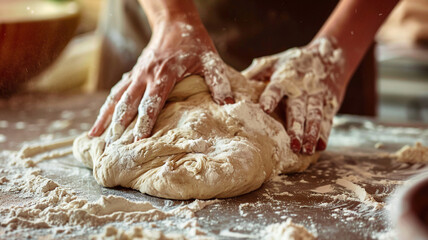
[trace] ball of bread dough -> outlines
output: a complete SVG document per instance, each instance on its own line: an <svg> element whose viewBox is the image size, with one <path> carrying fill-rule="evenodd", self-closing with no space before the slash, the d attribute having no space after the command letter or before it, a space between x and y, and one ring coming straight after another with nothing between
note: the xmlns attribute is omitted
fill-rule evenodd
<svg viewBox="0 0 428 240"><path fill-rule="evenodd" d="M134 142L132 132L135 121L129 126L119 140L106 146L104 135L96 138L88 138L86 133L75 139L73 153L76 158L88 167L93 169L93 175L98 183L107 187L121 186L135 189L153 196L174 199L204 199L233 197L255 190L276 174L302 171L308 167L311 162L316 161L319 155L309 156L295 155L289 148L289 138L282 124L273 117L263 112L257 103L258 98L264 88L264 83L247 80L239 73L230 68L229 76L236 103L221 106L213 102L203 78L196 76L191 76L178 83L170 95L166 104L158 118L151 137Z"/></svg>

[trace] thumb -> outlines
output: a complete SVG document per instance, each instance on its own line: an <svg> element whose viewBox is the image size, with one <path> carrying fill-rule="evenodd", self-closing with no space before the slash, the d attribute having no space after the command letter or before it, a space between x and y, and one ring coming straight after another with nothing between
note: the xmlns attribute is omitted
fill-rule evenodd
<svg viewBox="0 0 428 240"><path fill-rule="evenodd" d="M205 81L211 92L213 99L216 103L221 105L234 103L234 99L229 80L226 73L227 67L219 56L213 52L208 52L203 56L202 61L202 66L203 70L202 70L205 80Z"/></svg>
<svg viewBox="0 0 428 240"><path fill-rule="evenodd" d="M266 74L271 75L274 66L277 61L277 58L273 56L266 56L268 57L256 58L254 59L249 67L242 71L242 73L246 78L251 79L260 80L264 80Z"/></svg>

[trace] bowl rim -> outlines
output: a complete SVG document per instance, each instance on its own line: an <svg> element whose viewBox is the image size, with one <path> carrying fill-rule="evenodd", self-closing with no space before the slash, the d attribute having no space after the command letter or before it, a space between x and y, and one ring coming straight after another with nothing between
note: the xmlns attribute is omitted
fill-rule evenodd
<svg viewBox="0 0 428 240"><path fill-rule="evenodd" d="M0 24L6 24L19 23L32 22L45 21L57 19L77 17L81 14L81 9L79 3L73 0L64 1L42 0L30 1L32 0L22 0L24 1L0 3ZM10 14L1 14L7 12L8 13L15 10L17 13L16 15ZM20 10L25 7L24 11ZM45 10L41 11L44 6Z"/></svg>
<svg viewBox="0 0 428 240"><path fill-rule="evenodd" d="M415 238L417 236L423 239L428 239L428 228L426 224L420 219L418 210L419 208L415 205L415 201L417 201L417 197L422 193L428 194L423 191L424 189L428 188L428 172L418 175L414 178L415 182L401 190L401 193L398 197L398 201L392 204L392 207L396 209L395 220L396 229L400 232L397 233L401 236L403 233L406 238L410 232Z"/></svg>

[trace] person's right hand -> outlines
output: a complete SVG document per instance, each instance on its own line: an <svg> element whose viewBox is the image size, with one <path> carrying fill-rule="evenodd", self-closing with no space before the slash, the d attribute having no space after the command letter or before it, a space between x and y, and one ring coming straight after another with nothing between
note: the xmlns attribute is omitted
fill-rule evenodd
<svg viewBox="0 0 428 240"><path fill-rule="evenodd" d="M112 89L110 94L101 109L97 119L89 133L92 137L100 136L111 123L111 127L106 137L107 144L117 140L138 113L138 118L133 132L135 141L148 137L167 98L176 83L188 76L194 74L203 76L215 102L221 105L234 102L230 84L226 76L226 65L219 56L207 32L202 24L191 24L177 21L158 25L154 29L150 42L144 50L134 68L121 79Z"/></svg>

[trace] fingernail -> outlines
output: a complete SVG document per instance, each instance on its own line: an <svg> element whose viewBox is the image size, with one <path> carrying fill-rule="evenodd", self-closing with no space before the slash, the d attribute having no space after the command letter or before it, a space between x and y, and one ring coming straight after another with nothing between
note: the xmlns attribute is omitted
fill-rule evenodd
<svg viewBox="0 0 428 240"><path fill-rule="evenodd" d="M98 132L98 128L94 126L93 126L89 132L88 131L88 136L91 137L96 137L96 133Z"/></svg>
<svg viewBox="0 0 428 240"><path fill-rule="evenodd" d="M299 140L295 138L293 140L292 138L292 142L291 140L290 146L293 152L297 153L300 152L301 148L301 144Z"/></svg>
<svg viewBox="0 0 428 240"><path fill-rule="evenodd" d="M123 125L118 122L117 123L113 123L108 134L107 135L106 140L107 144L110 144L115 141L121 137L125 129Z"/></svg>
<svg viewBox="0 0 428 240"><path fill-rule="evenodd" d="M303 146L303 153L308 155L312 155L314 152L314 145L309 142L307 144L306 142Z"/></svg>
<svg viewBox="0 0 428 240"><path fill-rule="evenodd" d="M268 114L272 113L271 112L270 109L265 106L266 105L260 104L263 111L267 113Z"/></svg>
<svg viewBox="0 0 428 240"><path fill-rule="evenodd" d="M231 97L227 97L225 100L226 104L234 104L235 102L233 98Z"/></svg>
<svg viewBox="0 0 428 240"><path fill-rule="evenodd" d="M141 140L143 138L141 134L137 133L136 135L134 132L133 136L134 134L134 142Z"/></svg>
<svg viewBox="0 0 428 240"><path fill-rule="evenodd" d="M322 151L326 149L327 145L325 141L326 140L324 140L321 138L320 138L317 144L317 145L316 149Z"/></svg>
<svg viewBox="0 0 428 240"><path fill-rule="evenodd" d="M139 136L135 136L134 138L134 142L136 142L143 139L145 137Z"/></svg>
<svg viewBox="0 0 428 240"><path fill-rule="evenodd" d="M267 96L269 97L264 97L260 99L260 103L262 107L265 112L271 114L269 113L273 112L276 107L277 101L276 103L275 97L271 96Z"/></svg>

